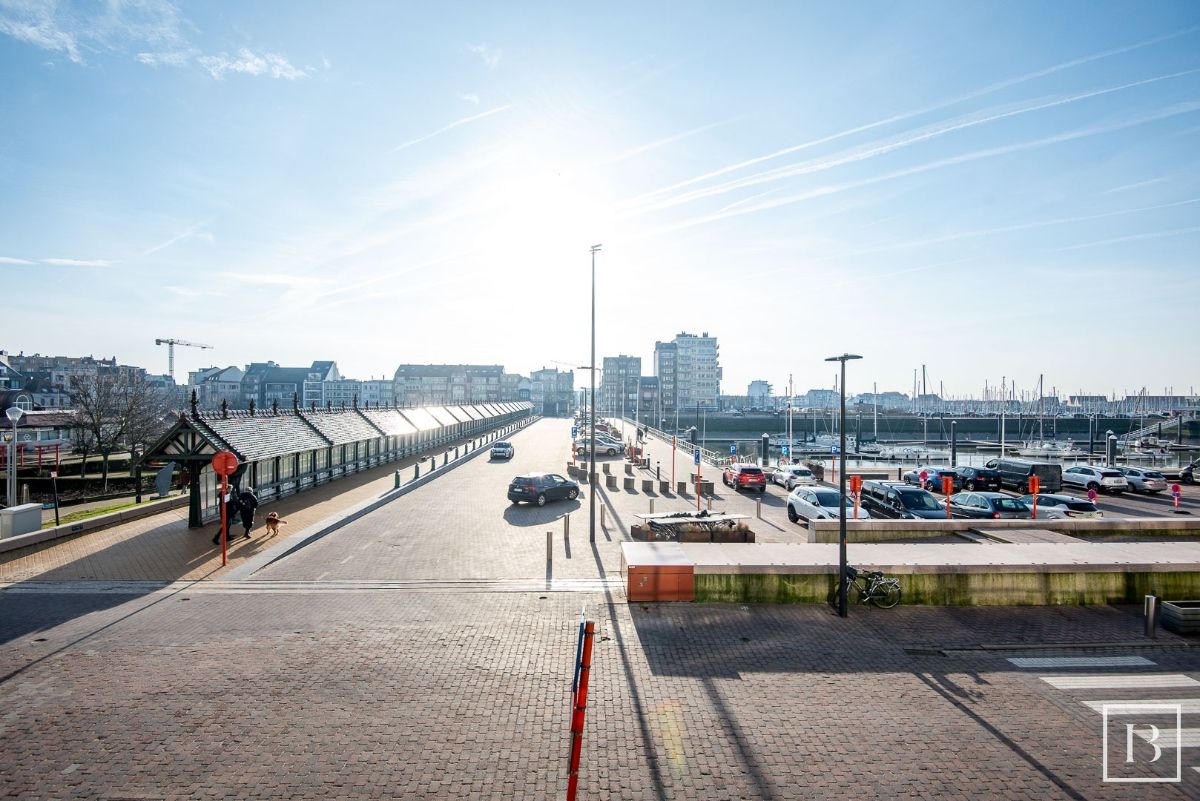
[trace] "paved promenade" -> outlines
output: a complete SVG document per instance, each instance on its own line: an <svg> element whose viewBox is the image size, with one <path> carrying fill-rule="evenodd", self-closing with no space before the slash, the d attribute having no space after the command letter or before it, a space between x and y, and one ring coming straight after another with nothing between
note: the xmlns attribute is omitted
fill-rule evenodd
<svg viewBox="0 0 1200 801"><path fill-rule="evenodd" d="M563 471L568 457L567 421L545 420L514 436L514 464L475 459L241 581L129 571L130 577L164 581L79 581L81 570L29 570L0 594L0 796L18 798L181 799L242 797L280 799L461 799L562 798L565 792L571 666L580 607L598 624L580 787L582 799L826 799L853 796L923 799L1182 799L1200 796L1200 749L1184 746L1180 784L1105 784L1102 780L1102 701L1180 699L1185 735L1200 727L1200 661L1190 640L1163 633L1157 641L1141 638L1138 610L1127 608L854 608L844 621L824 606L628 605L618 589L619 547L634 513L649 506L642 494L603 494L609 526L588 543L586 493L579 502L513 507L503 497L508 478L527 470ZM721 502L753 509L754 498L733 496ZM312 494L295 496L291 520ZM572 517L570 541L563 538L562 516ZM552 563L546 561L546 531L552 531ZM1110 728L1110 740L1123 742L1123 729ZM1146 770L1161 778L1167 760Z"/></svg>

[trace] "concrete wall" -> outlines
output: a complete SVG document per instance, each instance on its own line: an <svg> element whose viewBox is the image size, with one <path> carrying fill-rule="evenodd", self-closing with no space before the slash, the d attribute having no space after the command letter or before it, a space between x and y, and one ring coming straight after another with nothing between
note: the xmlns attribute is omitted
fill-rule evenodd
<svg viewBox="0 0 1200 801"><path fill-rule="evenodd" d="M954 533L973 529L994 530L1039 528L1085 539L1090 536L1125 534L1141 536L1167 536L1200 537L1200 519L1157 518L1078 520L891 520L847 521L848 542L867 543L944 537ZM828 521L813 521L809 523L809 542L834 543L838 542L838 520Z"/></svg>

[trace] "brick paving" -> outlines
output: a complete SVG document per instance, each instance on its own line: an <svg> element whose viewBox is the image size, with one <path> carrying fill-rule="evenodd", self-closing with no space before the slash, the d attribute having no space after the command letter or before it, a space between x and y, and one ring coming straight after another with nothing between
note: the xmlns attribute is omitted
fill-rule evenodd
<svg viewBox="0 0 1200 801"><path fill-rule="evenodd" d="M27 799L76 798L460 799L561 798L565 792L570 676L580 604L598 625L581 783L582 799L826 799L847 797L981 799L1179 799L1200 797L1197 749L1185 749L1182 785L1107 785L1100 782L1100 718L1083 700L1188 697L1188 689L1063 691L1042 680L1048 671L1018 669L1006 657L1137 653L1155 664L1136 671L1200 676L1196 638L1141 639L1138 611L1124 608L857 608L843 621L825 606L627 605L618 592L537 592L505 590L504 580L545 576L545 530L554 531L554 578L591 579L616 572L619 542L646 496L617 492L604 501L615 514L593 548L587 543L586 502L514 508L503 498L503 484L516 472L565 466L568 446L564 421L542 421L516 436L514 464L472 461L238 584L208 581L151 592L144 585L116 584L105 594L45 579L0 594L0 796ZM406 580L403 590L315 591L335 580ZM988 652L979 645L1134 643L1143 646ZM571 555L561 535L561 514L572 513Z"/></svg>

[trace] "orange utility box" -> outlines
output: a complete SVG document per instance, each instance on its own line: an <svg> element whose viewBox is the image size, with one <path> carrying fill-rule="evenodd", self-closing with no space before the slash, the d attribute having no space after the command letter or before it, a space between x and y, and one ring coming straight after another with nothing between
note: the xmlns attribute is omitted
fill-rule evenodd
<svg viewBox="0 0 1200 801"><path fill-rule="evenodd" d="M694 601L694 564L684 554L678 543L649 543L623 543L622 548L622 569L626 579L627 600L631 602L648 601Z"/></svg>

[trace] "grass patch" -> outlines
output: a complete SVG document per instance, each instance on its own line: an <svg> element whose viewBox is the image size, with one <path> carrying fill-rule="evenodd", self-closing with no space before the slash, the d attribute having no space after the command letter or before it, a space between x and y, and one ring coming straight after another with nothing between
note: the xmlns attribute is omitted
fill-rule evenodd
<svg viewBox="0 0 1200 801"><path fill-rule="evenodd" d="M141 505L131 501L90 509L60 515L60 525L70 524L102 515L131 508ZM42 524L42 528L52 528L56 524L51 520Z"/></svg>

